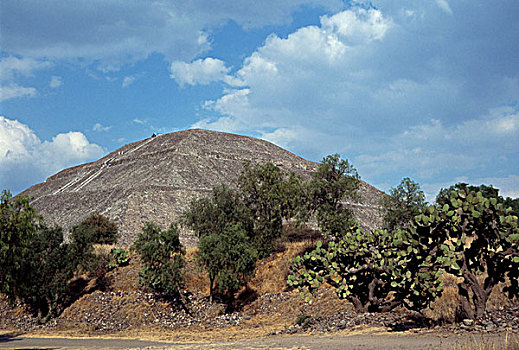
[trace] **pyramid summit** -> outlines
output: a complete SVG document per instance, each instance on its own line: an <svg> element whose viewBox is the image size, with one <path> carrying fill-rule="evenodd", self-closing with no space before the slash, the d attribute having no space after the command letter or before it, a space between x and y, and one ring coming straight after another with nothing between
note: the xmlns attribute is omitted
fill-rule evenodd
<svg viewBox="0 0 519 350"><path fill-rule="evenodd" d="M213 187L222 183L230 185L237 178L245 161L255 164L270 162L287 171L292 171L307 179L319 164L308 161L266 141L245 136L199 129L188 130L155 136L126 145L96 161L65 169L21 193L32 198L32 205L42 214L49 225L57 224L67 230L94 212L98 212L116 222L121 234L119 243L123 245L132 244L145 221L151 221L165 228L186 209L192 200L208 195ZM383 193L362 181L360 191L363 203L351 204L356 216L367 227L379 226L378 200ZM187 246L194 246L197 240L188 232L182 232L181 241Z"/></svg>

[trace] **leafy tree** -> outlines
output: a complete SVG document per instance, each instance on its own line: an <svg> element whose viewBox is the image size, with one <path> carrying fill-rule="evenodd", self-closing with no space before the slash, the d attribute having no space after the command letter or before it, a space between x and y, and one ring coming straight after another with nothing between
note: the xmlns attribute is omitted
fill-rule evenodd
<svg viewBox="0 0 519 350"><path fill-rule="evenodd" d="M28 197L20 196L13 199L8 191L3 191L0 206L0 222L1 242L0 248L1 254L0 275L1 291L7 295L11 300L18 298L29 305L41 317L54 316L60 313L66 303L71 300L70 289L70 281L83 265L84 272L88 271L88 267L93 265L95 258L91 241L79 232L72 233L70 242L64 243L62 228L50 228L46 227L42 218L30 205Z"/></svg>
<svg viewBox="0 0 519 350"><path fill-rule="evenodd" d="M254 227L253 240L261 259L267 256L271 253L275 242L284 233L283 228L283 220L292 218L296 215L297 211L301 205L300 201L301 197L301 179L293 173L287 174L274 164L270 163L254 166L247 162L244 167L237 181L239 190L244 203L251 212Z"/></svg>
<svg viewBox="0 0 519 350"><path fill-rule="evenodd" d="M385 213L384 218L384 228L385 228L391 231L397 228L402 228L408 225L420 211L424 208L426 204L424 192L420 189L420 185L409 178L405 177L398 186L390 189L389 196L384 196L381 201L382 206Z"/></svg>
<svg viewBox="0 0 519 350"><path fill-rule="evenodd" d="M297 288L306 296L306 300L311 302L310 293L314 292L325 282L335 288L338 296L351 301L357 312L368 312L388 311L402 304L413 310L420 311L431 303L441 291L442 287L439 270L435 268L433 256L426 254L428 246L420 241L420 237L407 231L398 230L390 233L386 230L368 231L362 229L357 223L350 227L344 229L338 239L325 245L319 242L314 250L294 259L288 279L288 284Z"/></svg>
<svg viewBox="0 0 519 350"><path fill-rule="evenodd" d="M79 257L75 254L77 250L71 250L72 243L64 243L62 228L53 228L41 227L32 237L30 250L25 258L25 262L21 272L25 280L25 285L19 297L31 307L40 317L49 316L56 316L63 311L64 306L71 300L69 281L75 276L79 262Z"/></svg>
<svg viewBox="0 0 519 350"><path fill-rule="evenodd" d="M210 283L210 295L212 300L216 292L222 294L226 292L232 297L237 290L246 283L252 274L255 268L258 255L256 250L245 230L242 229L240 223L235 223L226 225L221 232L215 232L201 237L198 246L199 250L197 259L204 267L207 272Z"/></svg>
<svg viewBox="0 0 519 350"><path fill-rule="evenodd" d="M7 295L12 299L21 294L21 289L24 285L24 277L19 273L25 263L24 258L26 257L31 246L31 241L34 234L42 225L43 221L41 216L30 206L28 197L24 196L19 196L13 199L11 194L8 190L4 190L1 195L0 202L0 291Z"/></svg>
<svg viewBox="0 0 519 350"><path fill-rule="evenodd" d="M209 198L202 198L191 202L189 209L184 212L182 216L182 223L194 231L198 238L215 233L222 232L227 224L231 224L240 223L241 227L247 234L247 236L252 237L254 227L250 210L241 199L239 193L224 185L214 187Z"/></svg>
<svg viewBox="0 0 519 350"><path fill-rule="evenodd" d="M333 236L338 235L343 229L352 225L353 221L353 215L350 209L345 206L345 201L360 201L360 196L358 195L359 177L355 168L346 160L341 159L339 154L334 154L326 156L313 174L308 187L308 209L310 213L314 213L322 231Z"/></svg>
<svg viewBox="0 0 519 350"><path fill-rule="evenodd" d="M159 227L151 222L146 222L132 248L140 255L143 266L139 274L139 284L141 288L148 289L154 292L171 296L177 296L183 286L183 271L185 263L184 257L185 251L180 242L178 225L172 224L168 230L163 230Z"/></svg>
<svg viewBox="0 0 519 350"><path fill-rule="evenodd" d="M222 185L213 189L211 197L193 201L188 209L183 215L183 221L185 225L193 230L199 239L198 248L199 248L198 261L207 271L210 282L210 293L212 298L218 293L226 292L231 293L246 282L246 277L250 275L254 270L257 257L257 251L253 242L254 228L251 211L241 199L238 192Z"/></svg>
<svg viewBox="0 0 519 350"><path fill-rule="evenodd" d="M92 237L94 243L107 244L112 244L116 243L118 236L118 229L116 224L104 216L98 213L94 213L80 223L80 224L84 229L88 229Z"/></svg>
<svg viewBox="0 0 519 350"><path fill-rule="evenodd" d="M519 240L518 217L512 214L511 209L506 209L496 197L486 198L482 192L460 190L451 191L448 201L442 196L443 205L431 206L416 218L416 223L413 228L418 234L430 238L430 252L441 250L443 255L439 260L443 264L445 271L463 278L462 282L458 284L461 300L459 318L474 318L481 317L485 310L487 301L494 286L508 278L511 284L503 289L510 297L519 296ZM482 282L478 279L478 275L485 271L487 275ZM469 295L472 291L472 303Z"/></svg>

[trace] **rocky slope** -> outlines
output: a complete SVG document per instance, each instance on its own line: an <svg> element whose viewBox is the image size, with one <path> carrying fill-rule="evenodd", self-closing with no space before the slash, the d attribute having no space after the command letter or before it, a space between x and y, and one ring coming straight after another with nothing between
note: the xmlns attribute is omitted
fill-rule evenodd
<svg viewBox="0 0 519 350"><path fill-rule="evenodd" d="M124 245L133 242L145 221L152 221L164 227L176 219L192 200L208 194L212 187L221 183L231 184L240 172L244 161L259 163L270 161L284 169L295 172L307 178L318 164L303 159L266 141L238 135L204 130L193 129L153 137L126 145L96 161L66 169L50 177L43 183L35 185L22 193L33 198L32 203L43 215L47 223L60 225L66 230L94 212L99 212L116 222L122 234L119 243ZM359 220L367 227L377 227L380 223L380 214L378 210L378 202L383 193L363 182L361 186L362 204L351 204ZM195 240L189 232L182 232L181 241L188 246L195 245Z"/></svg>

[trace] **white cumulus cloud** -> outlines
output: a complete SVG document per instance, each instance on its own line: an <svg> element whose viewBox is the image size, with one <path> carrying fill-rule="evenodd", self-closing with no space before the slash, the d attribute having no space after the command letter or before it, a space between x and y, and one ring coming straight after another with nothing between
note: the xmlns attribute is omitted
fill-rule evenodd
<svg viewBox="0 0 519 350"><path fill-rule="evenodd" d="M212 82L225 80L226 76L230 69L226 67L224 62L218 59L208 57L204 59L199 59L189 63L178 61L172 62L170 68L171 76L178 84L182 86L186 84L191 85L201 84L206 85Z"/></svg>
<svg viewBox="0 0 519 350"><path fill-rule="evenodd" d="M102 156L105 152L100 146L90 143L84 134L77 132L60 133L48 141L41 141L29 127L19 121L0 116L0 188L9 189L15 193L26 188L35 183L43 181L46 177L64 168L84 162Z"/></svg>
<svg viewBox="0 0 519 350"><path fill-rule="evenodd" d="M396 185L402 177L409 176L426 181L450 181L461 176L476 178L476 174L503 177L517 172L519 141L518 127L519 65L512 52L519 51L519 42L505 39L519 36L519 31L511 14L519 10L517 3L509 1L476 6L463 2L442 1L428 2L404 1L400 2L358 1L364 5L321 17L320 24L302 27L282 37L272 33L231 75L234 80L227 80L221 96L204 104L207 112L196 125L205 127L259 135L315 160L326 154L338 152L353 160L362 176L373 184L382 183Z"/></svg>

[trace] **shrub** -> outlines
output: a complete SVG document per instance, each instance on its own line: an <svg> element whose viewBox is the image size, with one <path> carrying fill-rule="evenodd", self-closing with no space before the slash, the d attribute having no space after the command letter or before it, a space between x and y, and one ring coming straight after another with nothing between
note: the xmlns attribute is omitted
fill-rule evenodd
<svg viewBox="0 0 519 350"><path fill-rule="evenodd" d="M128 255L128 252L123 248L112 248L110 251L109 257L108 268L112 269L117 267L126 266L129 264L130 259Z"/></svg>
<svg viewBox="0 0 519 350"><path fill-rule="evenodd" d="M302 206L301 199L301 178L292 173L288 174L272 163L266 163L261 165L253 166L250 163L246 162L237 182L238 184L239 192L244 203L249 209L252 215L254 230L252 239L260 258L267 257L273 251L276 241L284 234L283 225L283 219L287 220L297 215L298 209Z"/></svg>
<svg viewBox="0 0 519 350"><path fill-rule="evenodd" d="M80 223L79 225L84 231L92 236L93 243L106 244L112 244L116 243L118 236L118 229L115 223L104 216L98 213L94 213Z"/></svg>
<svg viewBox="0 0 519 350"><path fill-rule="evenodd" d="M0 203L0 230L1 234L0 247L0 283L1 291L7 295L11 301L18 298L29 305L32 310L42 318L58 315L66 304L73 298L70 292L70 280L81 270L87 273L97 260L93 250L92 243L89 235L84 235L81 229L76 229L72 232L70 242L64 242L62 229L58 227L52 228L46 227L43 220L30 205L27 197L21 196L13 199L8 191L3 191Z"/></svg>
<svg viewBox="0 0 519 350"><path fill-rule="evenodd" d="M184 259L185 251L180 242L178 226L172 223L168 229L163 231L160 227L148 221L143 227L132 247L141 257L142 269L139 274L139 284L141 288L169 296L177 296L183 286L183 272L185 263Z"/></svg>

